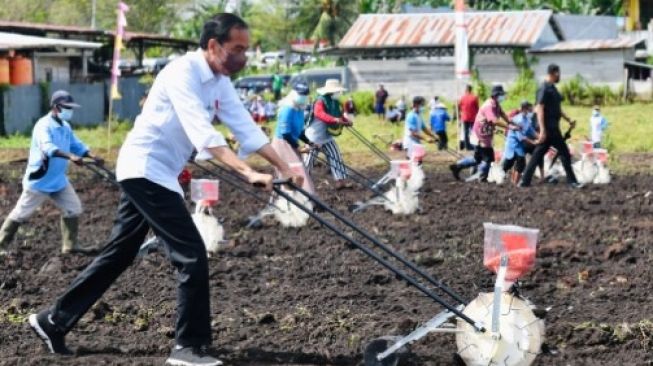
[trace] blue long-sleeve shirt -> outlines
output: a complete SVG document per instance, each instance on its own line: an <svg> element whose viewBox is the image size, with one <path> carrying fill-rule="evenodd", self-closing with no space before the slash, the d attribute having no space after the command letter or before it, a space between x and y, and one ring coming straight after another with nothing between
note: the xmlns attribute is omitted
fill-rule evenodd
<svg viewBox="0 0 653 366"><path fill-rule="evenodd" d="M308 142L304 134L304 110L294 108L288 105L285 105L280 108L278 115L278 122L275 131L275 137L286 140L293 148L297 148L299 139L305 142Z"/></svg>
<svg viewBox="0 0 653 366"><path fill-rule="evenodd" d="M430 112L430 119L431 129L435 132L442 132L446 131L446 122L450 121L451 119L447 112L445 108L437 108Z"/></svg>
<svg viewBox="0 0 653 366"><path fill-rule="evenodd" d="M49 113L37 121L33 129L28 163L25 175L23 179L23 185L24 189L49 193L60 191L66 187L68 183L66 175L67 168L69 163L67 159L53 156L56 150L81 156L85 155L89 151L88 147L79 140L73 132L68 122L64 121L59 122ZM30 175L42 168L48 167L40 178L30 179Z"/></svg>
<svg viewBox="0 0 653 366"><path fill-rule="evenodd" d="M525 156L524 141L527 138L533 138L537 135L529 117L519 113L511 120L522 128L519 130L511 130L509 131L505 141L505 146L503 156L506 159L511 159L516 155L521 157Z"/></svg>

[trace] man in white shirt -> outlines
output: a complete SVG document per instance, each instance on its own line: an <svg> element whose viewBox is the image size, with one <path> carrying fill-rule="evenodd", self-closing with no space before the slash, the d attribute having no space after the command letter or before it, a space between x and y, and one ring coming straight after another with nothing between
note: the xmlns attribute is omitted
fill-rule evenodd
<svg viewBox="0 0 653 366"><path fill-rule="evenodd" d="M204 26L200 41L201 49L174 60L159 73L133 129L124 142L117 161L117 177L122 190L117 216L110 238L100 255L79 275L51 307L29 317L30 325L53 354L70 354L64 338L77 322L132 262L150 228L167 246L170 259L178 272L176 343L166 365L222 365L221 361L206 354L206 348L211 342L208 266L205 247L186 207L177 177L195 149L202 155L211 155L242 175L251 183L271 189L272 176L255 171L239 159L228 147L224 137L211 126L214 115L226 125L240 142L241 154L257 153L280 171L281 175L301 185L302 178L294 174L269 145L268 139L256 125L240 100L229 78L244 67L247 59L245 53L249 46L248 24L233 14L221 13L209 20Z"/></svg>
<svg viewBox="0 0 653 366"><path fill-rule="evenodd" d="M595 105L593 109L592 115L590 119L590 123L591 139L594 148L601 148L602 137L604 132L607 128L608 124L607 120L601 115L599 106Z"/></svg>

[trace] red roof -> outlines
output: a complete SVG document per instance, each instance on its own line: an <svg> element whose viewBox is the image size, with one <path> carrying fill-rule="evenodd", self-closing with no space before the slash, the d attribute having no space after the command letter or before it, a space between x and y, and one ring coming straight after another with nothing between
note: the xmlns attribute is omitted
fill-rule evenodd
<svg viewBox="0 0 653 366"><path fill-rule="evenodd" d="M427 47L452 47L455 42L455 13L396 14L364 14L359 17L339 43L338 47L342 49L353 48ZM468 45L473 46L515 46L530 47L534 45L547 25L553 13L549 11L509 11L505 12L465 12L468 36Z"/></svg>

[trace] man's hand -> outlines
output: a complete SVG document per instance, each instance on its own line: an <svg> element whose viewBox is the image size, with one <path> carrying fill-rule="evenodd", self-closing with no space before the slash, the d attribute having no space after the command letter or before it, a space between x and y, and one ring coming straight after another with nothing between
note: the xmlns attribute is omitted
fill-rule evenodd
<svg viewBox="0 0 653 366"><path fill-rule="evenodd" d="M103 158L96 156L92 157L92 158L97 165L102 166L104 165L105 161Z"/></svg>
<svg viewBox="0 0 653 366"><path fill-rule="evenodd" d="M302 186L304 181L304 177L300 174L294 172L288 167L285 168L287 169L280 170L280 174L282 179L288 179L294 184L301 187Z"/></svg>
<svg viewBox="0 0 653 366"><path fill-rule="evenodd" d="M539 134L539 136L535 142L535 144L541 144L545 141L547 136L545 131L541 131Z"/></svg>
<svg viewBox="0 0 653 366"><path fill-rule="evenodd" d="M307 145L304 145L298 149L298 152L302 154L306 154L310 152L312 149L313 148Z"/></svg>
<svg viewBox="0 0 653 366"><path fill-rule="evenodd" d="M353 124L354 123L348 120L342 119L341 118L339 123L345 126L352 126Z"/></svg>
<svg viewBox="0 0 653 366"><path fill-rule="evenodd" d="M75 164L79 166L83 166L84 165L83 158L73 154L70 154L68 157L69 160Z"/></svg>
<svg viewBox="0 0 653 366"><path fill-rule="evenodd" d="M516 131L520 131L522 130L521 126L514 124L510 123L509 125L508 123L508 129L511 130Z"/></svg>
<svg viewBox="0 0 653 366"><path fill-rule="evenodd" d="M272 191L272 185L273 179L272 175L258 172L253 170L251 170L243 174L249 183L255 186L259 186L268 191Z"/></svg>
<svg viewBox="0 0 653 366"><path fill-rule="evenodd" d="M577 121L575 120L569 120L569 123L572 130L576 127L576 125Z"/></svg>

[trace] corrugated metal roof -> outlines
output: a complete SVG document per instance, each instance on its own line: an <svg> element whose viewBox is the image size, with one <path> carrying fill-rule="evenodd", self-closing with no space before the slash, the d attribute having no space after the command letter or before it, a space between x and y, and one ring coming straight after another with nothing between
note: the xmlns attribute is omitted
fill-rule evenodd
<svg viewBox="0 0 653 366"><path fill-rule="evenodd" d="M52 24L21 22L0 20L0 30L14 32L34 34L34 33L41 34L48 32L68 34L75 34L89 36L106 36L113 37L115 32L87 27L59 25ZM127 41L134 39L140 39L156 41L171 42L176 42L191 45L197 44L197 42L188 40L174 38L164 35L126 31L124 39Z"/></svg>
<svg viewBox="0 0 653 366"><path fill-rule="evenodd" d="M644 41L625 37L621 37L623 38L592 40L583 40L565 41L529 51L533 53L556 52L592 51L595 50L622 49L626 49L634 47Z"/></svg>
<svg viewBox="0 0 653 366"><path fill-rule="evenodd" d="M360 16L348 31L338 45L340 49L355 48L425 47L452 47L455 42L455 13L445 13L413 14L365 14ZM535 44L552 15L552 11L509 11L507 12L466 12L465 17L468 33L468 42L470 46L513 46L530 47Z"/></svg>
<svg viewBox="0 0 653 366"><path fill-rule="evenodd" d="M99 48L103 45L101 43L72 40L57 39L42 37L24 35L13 33L0 32L0 50L33 49L59 47L85 49L94 49Z"/></svg>

